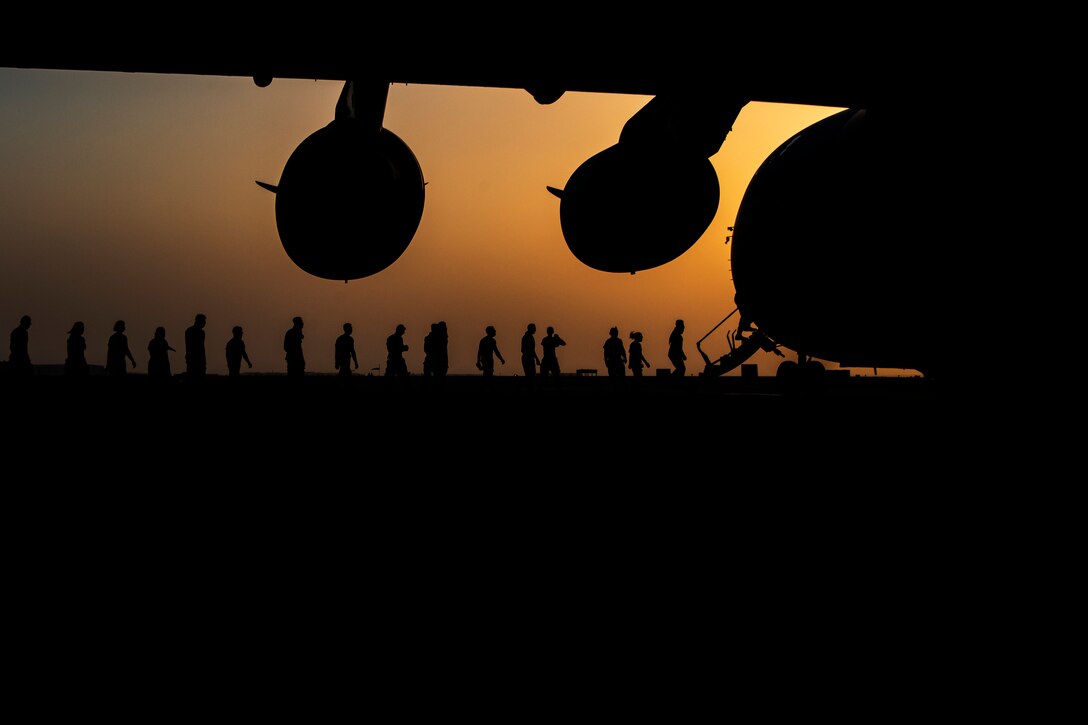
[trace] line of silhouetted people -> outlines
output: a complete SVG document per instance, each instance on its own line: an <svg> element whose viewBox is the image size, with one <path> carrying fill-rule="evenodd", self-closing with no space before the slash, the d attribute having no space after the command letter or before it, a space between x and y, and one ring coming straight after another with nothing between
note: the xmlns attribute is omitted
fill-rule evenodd
<svg viewBox="0 0 1088 725"><path fill-rule="evenodd" d="M532 385L539 374L542 382L562 374L557 349L568 345L552 326L547 327L537 350L536 325L530 322L521 338L521 368L527 385ZM637 380L650 365L643 352L643 334L637 330L629 333L630 344L625 348L617 327L612 327L603 345L603 359L609 378L625 378L628 368ZM199 382L207 373L205 314L197 314L184 334L184 379L189 382ZM443 320L432 324L423 341L423 377L436 379L445 378L449 368L447 326ZM105 370L109 376L125 376L129 367L136 369L137 363L129 345L125 322L118 319L108 340ZM174 379L169 353L177 351L167 340L165 327L158 326L147 346L148 355L147 378L163 381ZM304 320L294 316L291 327L284 333L283 348L288 379L301 380L307 371L303 343ZM30 316L24 315L11 333L8 373L14 376L33 375L33 368L29 353ZM64 374L73 378L87 377L90 370L86 357L86 330L83 321L76 321L68 332ZM386 340L386 358L385 377L406 378L410 374L404 355L410 348L404 341L406 326L399 323ZM334 346L334 366L340 378L350 378L359 365L351 323L344 323L342 334L336 338ZM476 366L486 381L494 376L496 360L503 365L507 363L498 346L496 327L488 325L477 347ZM240 377L242 363L254 367L247 353L242 326L235 326L224 348L229 378ZM678 319L669 337L668 356L675 376L683 376L686 371L683 343L684 321Z"/></svg>

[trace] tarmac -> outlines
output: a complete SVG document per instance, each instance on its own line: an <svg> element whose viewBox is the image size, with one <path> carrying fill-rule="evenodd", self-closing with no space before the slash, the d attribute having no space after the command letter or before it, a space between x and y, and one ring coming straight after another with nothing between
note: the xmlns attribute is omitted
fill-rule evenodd
<svg viewBox="0 0 1088 725"><path fill-rule="evenodd" d="M662 406L710 414L714 408L727 404L772 410L800 401L872 406L892 410L915 406L937 405L950 398L938 384L921 377L880 377L829 375L818 381L785 381L771 377L652 376L614 380L604 376L564 374L558 378L527 380L519 376L451 375L436 379L413 375L398 379L356 374L347 379L331 374L308 374L301 380L290 380L284 374L246 373L236 378L210 374L195 383L179 373L164 383L135 372L116 378L99 373L77 382L60 375L40 374L24 379L0 376L0 395L29 412L48 409L52 414L73 414L87 406L99 406L105 414L162 410L162 406L198 405L225 414L243 414L248 410L288 412L298 406L314 406L349 415L363 405L381 415L434 412L453 407L470 411L493 410L523 413L545 404L561 419L565 411L586 411L618 405L633 413L644 407L653 410Z"/></svg>
<svg viewBox="0 0 1088 725"><path fill-rule="evenodd" d="M831 378L822 386L782 388L773 378L648 378L614 388L608 378L568 376L529 389L521 377L448 376L439 387L434 380L311 375L295 386L284 375L252 375L156 385L141 375L93 376L77 386L59 375L0 381L5 525L19 592L49 592L49 607L87 600L109 602L108 592L126 592L125 616L146 597L217 617L229 601L244 601L247 622L272 600L295 612L339 603L363 608L384 601L390 621L464 609L468 622L503 610L516 619L514 599L585 622L582 613L590 601L608 602L599 615L611 621L635 604L641 613L633 628L667 610L670 632L685 630L685 616L698 612L698 629L727 615L735 599L769 622L787 621L826 597L896 597L906 576L954 570L948 551L973 552L975 522L986 521L993 483L976 475L975 453L965 441L963 410L977 418L977 408L919 378Z"/></svg>
<svg viewBox="0 0 1088 725"><path fill-rule="evenodd" d="M98 374L77 382L55 375L37 375L30 379L0 378L0 401L13 428L7 438L35 446L75 447L99 458L101 450L113 449L153 460L177 460L177 454L189 446L210 452L229 470L236 451L279 473L283 468L267 461L280 457L287 462L342 458L400 456L392 465L430 466L429 450L453 454L466 470L475 456L513 462L548 456L569 462L599 459L602 452L621 461L635 459L668 464L678 451L695 460L750 460L750 453L773 454L779 467L790 460L784 452L801 447L827 451L853 441L879 447L891 439L931 448L945 434L958 406L969 404L926 378L830 376L810 385L764 377L630 377L615 381L606 377L565 375L557 379L527 381L519 376L450 375L440 379L414 375L404 378L310 374L298 382L279 374L244 374L234 379L213 374L196 383L179 375L162 385L137 373L117 379Z"/></svg>

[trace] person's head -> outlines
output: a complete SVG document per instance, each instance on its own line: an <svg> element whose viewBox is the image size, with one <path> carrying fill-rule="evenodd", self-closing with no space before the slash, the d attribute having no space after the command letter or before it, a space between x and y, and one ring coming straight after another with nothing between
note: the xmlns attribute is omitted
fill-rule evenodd
<svg viewBox="0 0 1088 725"><path fill-rule="evenodd" d="M352 324L350 323L344 323L343 325L343 329L345 334L351 334L353 330Z"/></svg>
<svg viewBox="0 0 1088 725"><path fill-rule="evenodd" d="M681 319L677 319L675 324L678 329L683 330L684 328L684 321Z"/></svg>
<svg viewBox="0 0 1088 725"><path fill-rule="evenodd" d="M165 339L166 333L165 327L161 326L157 326L154 332L154 337L157 339Z"/></svg>
<svg viewBox="0 0 1088 725"><path fill-rule="evenodd" d="M485 328L486 335L490 337L494 337L497 333L495 327L490 325Z"/></svg>
<svg viewBox="0 0 1088 725"><path fill-rule="evenodd" d="M614 326L610 328L609 333L610 337L618 337L618 328Z"/></svg>
<svg viewBox="0 0 1088 725"><path fill-rule="evenodd" d="M24 329L28 329L31 325L31 317L28 315L23 315L20 321L20 327Z"/></svg>
<svg viewBox="0 0 1088 725"><path fill-rule="evenodd" d="M554 334L554 329L552 326L548 326L547 329L547 335L549 335L549 336Z"/></svg>
<svg viewBox="0 0 1088 725"><path fill-rule="evenodd" d="M196 314L194 322L195 326L199 328L204 328L206 324L206 316L203 314Z"/></svg>
<svg viewBox="0 0 1088 725"><path fill-rule="evenodd" d="M527 331L532 334L535 334L536 330L537 329L535 324L533 323L529 323L527 327Z"/></svg>
<svg viewBox="0 0 1088 725"><path fill-rule="evenodd" d="M435 333L439 332L440 328L440 324L438 323L431 323L431 324L430 328L433 333Z"/></svg>
<svg viewBox="0 0 1088 725"><path fill-rule="evenodd" d="M300 316L295 316L292 321L295 328L301 329L304 325L303 320Z"/></svg>
<svg viewBox="0 0 1088 725"><path fill-rule="evenodd" d="M123 320L119 320L114 323L113 330L116 332L123 332L125 329L125 323Z"/></svg>
<svg viewBox="0 0 1088 725"><path fill-rule="evenodd" d="M398 324L396 327L396 334L401 335L399 334L403 334L406 330L406 327L402 324Z"/></svg>
<svg viewBox="0 0 1088 725"><path fill-rule="evenodd" d="M68 334L77 335L83 335L85 331L85 327L83 321L77 321L70 330Z"/></svg>
<svg viewBox="0 0 1088 725"><path fill-rule="evenodd" d="M232 329L232 334L234 338L241 338L243 335L243 328L240 326L234 326Z"/></svg>

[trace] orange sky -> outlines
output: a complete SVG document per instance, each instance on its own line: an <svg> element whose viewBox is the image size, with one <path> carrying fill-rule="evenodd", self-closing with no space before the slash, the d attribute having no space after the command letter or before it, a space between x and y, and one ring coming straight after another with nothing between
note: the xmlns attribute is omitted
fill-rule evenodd
<svg viewBox="0 0 1088 725"><path fill-rule="evenodd" d="M157 325L166 326L175 373L183 368L183 332L197 312L206 313L209 373L225 373L223 350L233 325L242 325L255 371L284 372L282 337L294 315L304 316L308 370L333 372L333 342L344 322L352 322L362 371L384 364L384 341L398 323L406 324L409 370L421 371L423 338L432 322L445 319L450 331L450 373L474 373L476 344L489 323L497 328L499 346L509 362L499 373L518 373L518 343L527 323L536 322L539 339L549 324L569 343L558 354L563 371L602 367L601 348L611 326L643 332L645 354L655 367L667 367L667 338L676 318L685 319L690 374L703 368L694 343L734 308L727 235L748 182L765 157L792 134L839 109L754 103L744 108L720 152L712 158L723 190L717 216L698 243L672 263L634 275L603 273L582 265L567 248L559 226L559 201L544 186L562 187L581 162L616 142L624 123L649 97L573 93L542 107L523 91L431 86L392 86L384 124L412 147L428 183L422 223L411 245L395 264L376 275L347 284L314 278L292 265L277 238L273 195L254 185L254 179L276 183L297 143L331 121L340 83L278 80L263 90L248 79L14 70L0 72L0 314L9 331L24 313L33 316L30 353L35 364L62 363L66 333L76 319L87 323L88 361L102 365L114 321L124 318L140 372L146 370L146 345ZM727 350L723 328L703 344L713 359ZM780 358L756 357L762 375L772 375Z"/></svg>

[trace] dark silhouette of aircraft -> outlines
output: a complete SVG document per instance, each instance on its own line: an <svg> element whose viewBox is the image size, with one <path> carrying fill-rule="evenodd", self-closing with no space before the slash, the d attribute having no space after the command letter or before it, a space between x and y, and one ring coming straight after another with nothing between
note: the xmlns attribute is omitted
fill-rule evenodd
<svg viewBox="0 0 1088 725"><path fill-rule="evenodd" d="M931 35L920 38L904 27L902 44L850 24L831 36L835 19L815 28L799 18L788 38L780 25L755 25L757 38L716 31L696 37L668 40L668 20L653 22L655 34L623 32L621 26L567 40L556 58L556 37L543 46L524 32L503 40L489 31L448 32L413 44L375 20L349 42L333 42L323 30L321 47L232 38L230 43L183 41L89 41L82 50L52 38L30 50L0 49L0 67L243 76L264 87L278 77L344 81L331 122L301 142L287 161L278 183L256 182L274 193L276 221L284 250L300 268L317 277L343 281L371 276L393 264L407 248L422 218L426 184L420 163L407 145L383 123L390 84L401 83L524 89L543 105L569 92L640 94L650 99L618 132L617 143L583 162L562 187L541 185L558 197L562 232L573 255L587 265L607 273L632 273L669 263L689 249L705 232L718 210L720 183L710 157L718 153L744 105L755 101L828 106L842 110L800 132L774 150L751 179L731 231L731 262L740 316L761 341L740 350L789 348L802 360L816 358L855 367L915 369L935 378L956 373L949 350L964 334L962 306L952 288L958 273L946 258L966 231L956 187L972 183L953 151L964 142L948 126L954 110L940 104L947 89L960 82L943 70ZM919 240L920 215L942 213L942 229ZM920 45L926 49L926 68L914 61ZM730 366L741 362L734 347Z"/></svg>

